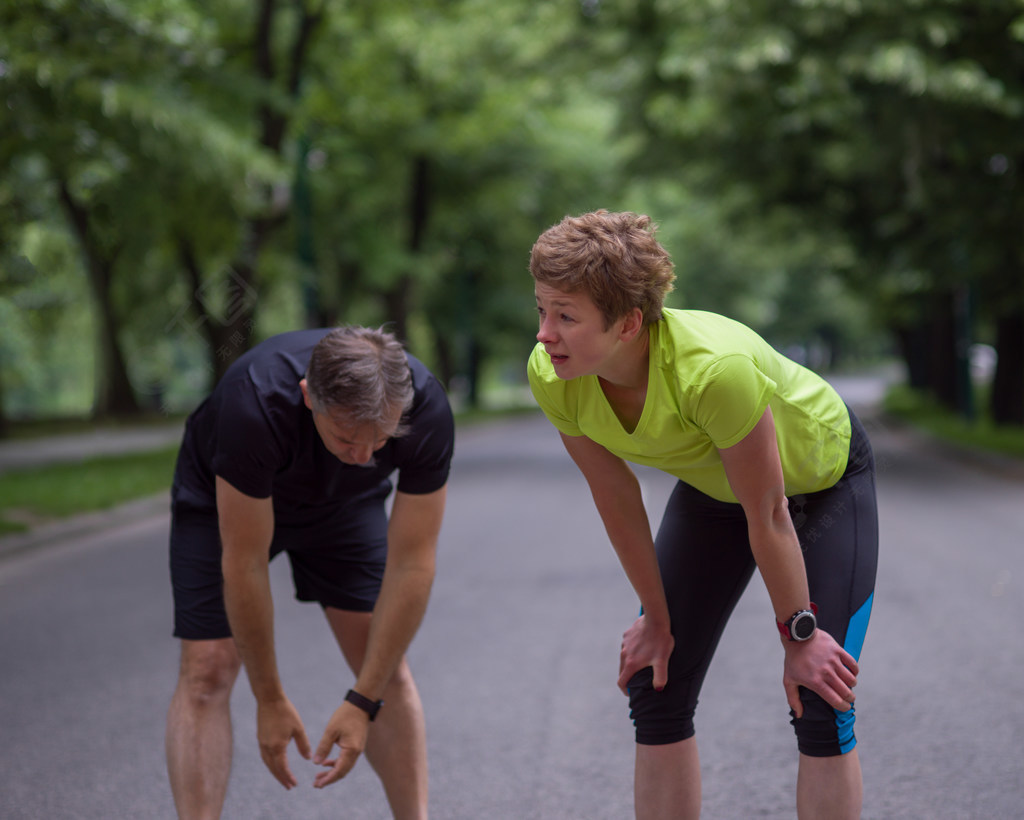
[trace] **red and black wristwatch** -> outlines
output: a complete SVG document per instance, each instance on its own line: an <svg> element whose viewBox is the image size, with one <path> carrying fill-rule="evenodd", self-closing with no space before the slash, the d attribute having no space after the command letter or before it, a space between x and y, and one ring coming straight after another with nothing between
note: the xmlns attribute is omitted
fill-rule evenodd
<svg viewBox="0 0 1024 820"><path fill-rule="evenodd" d="M800 610L795 613L784 623L776 621L778 629L783 637L790 641L801 642L808 640L813 634L817 626L816 616L818 609L817 605L812 602L809 609Z"/></svg>

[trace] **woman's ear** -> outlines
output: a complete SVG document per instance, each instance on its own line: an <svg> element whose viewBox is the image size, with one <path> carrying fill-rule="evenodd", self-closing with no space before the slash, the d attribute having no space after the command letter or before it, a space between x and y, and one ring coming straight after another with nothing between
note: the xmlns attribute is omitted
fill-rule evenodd
<svg viewBox="0 0 1024 820"><path fill-rule="evenodd" d="M620 331L620 339L625 342L631 341L638 336L644 327L643 314L641 308L635 307L620 320L621 324Z"/></svg>

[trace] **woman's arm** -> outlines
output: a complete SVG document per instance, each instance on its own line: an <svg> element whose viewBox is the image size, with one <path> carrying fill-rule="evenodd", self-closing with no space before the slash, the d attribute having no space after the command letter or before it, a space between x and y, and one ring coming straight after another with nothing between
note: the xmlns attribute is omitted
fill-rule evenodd
<svg viewBox="0 0 1024 820"><path fill-rule="evenodd" d="M748 435L736 445L719 451L731 487L746 515L751 549L770 596L777 621L784 622L794 613L809 606L810 600L802 553L789 512L773 417L769 408Z"/></svg>
<svg viewBox="0 0 1024 820"><path fill-rule="evenodd" d="M731 487L746 514L751 549L769 594L777 621L784 622L797 611L809 608L810 600L802 551L789 513L772 412L769 407L750 433L736 445L719 451ZM799 642L783 640L786 656L784 680L788 700L798 717L803 713L798 694L798 686L804 686L816 692L835 708L845 712L853 701L852 687L856 684L857 662L825 632L817 629L810 640Z"/></svg>
<svg viewBox="0 0 1024 820"><path fill-rule="evenodd" d="M643 615L625 635L620 659L620 674L618 685L624 692L629 680L636 672L648 666L653 667L655 688L661 690L667 681L667 663L674 646L669 614L648 519L636 477L626 462L585 436L573 437L562 434L564 446L586 479L612 545L627 576L641 603Z"/></svg>

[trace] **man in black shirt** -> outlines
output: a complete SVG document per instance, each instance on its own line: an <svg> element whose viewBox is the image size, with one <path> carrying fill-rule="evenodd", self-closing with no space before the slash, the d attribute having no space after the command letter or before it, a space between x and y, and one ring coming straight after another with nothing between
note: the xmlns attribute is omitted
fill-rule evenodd
<svg viewBox="0 0 1024 820"><path fill-rule="evenodd" d="M231 759L230 693L243 664L257 702L258 740L263 761L286 790L298 784L287 762L287 746L293 738L301 755L325 767L313 781L319 789L345 776L363 750L379 775L395 818L427 817L426 746L422 706L404 655L423 618L431 587L454 438L453 419L443 388L422 364L385 332L353 327L288 333L268 339L239 358L187 422L172 489L171 570L175 604L175 636L181 639L181 666L166 725L168 769L179 817L218 817L225 798ZM318 602L357 681L328 723L319 746L313 751L297 711L284 693L276 662L268 561L282 551L289 555L297 599ZM394 471L399 472L390 518L385 509Z"/></svg>

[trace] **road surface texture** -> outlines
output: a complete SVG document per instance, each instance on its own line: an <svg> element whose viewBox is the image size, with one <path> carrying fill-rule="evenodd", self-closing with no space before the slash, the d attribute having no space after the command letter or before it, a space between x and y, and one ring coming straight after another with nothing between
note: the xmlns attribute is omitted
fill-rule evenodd
<svg viewBox="0 0 1024 820"><path fill-rule="evenodd" d="M580 476L543 418L529 416L460 430L432 603L409 656L427 709L433 817L442 820L621 820L632 817L632 733L626 701L615 687L619 638L636 614L636 601L609 547ZM882 548L875 609L862 658L857 727L866 785L864 817L879 820L1006 820L1024 817L1024 483L1019 477L961 462L898 429L868 418L878 458ZM172 818L174 813L164 768L163 730L177 663L166 566L167 514L163 511L8 554L0 565L0 819L89 820ZM782 655L766 593L756 575L731 621L707 679L697 720L704 774L705 819L793 818L796 753L781 682ZM286 793L262 766L256 746L253 699L243 678L234 694L235 759L225 819L389 818L380 786L364 760L345 781L319 792L311 787L316 767L290 754L301 787ZM351 681L318 608L293 601L286 561L272 564L279 658L286 690L300 711L313 745ZM671 482L652 471L639 471L655 527ZM848 383L852 402L859 385Z"/></svg>

